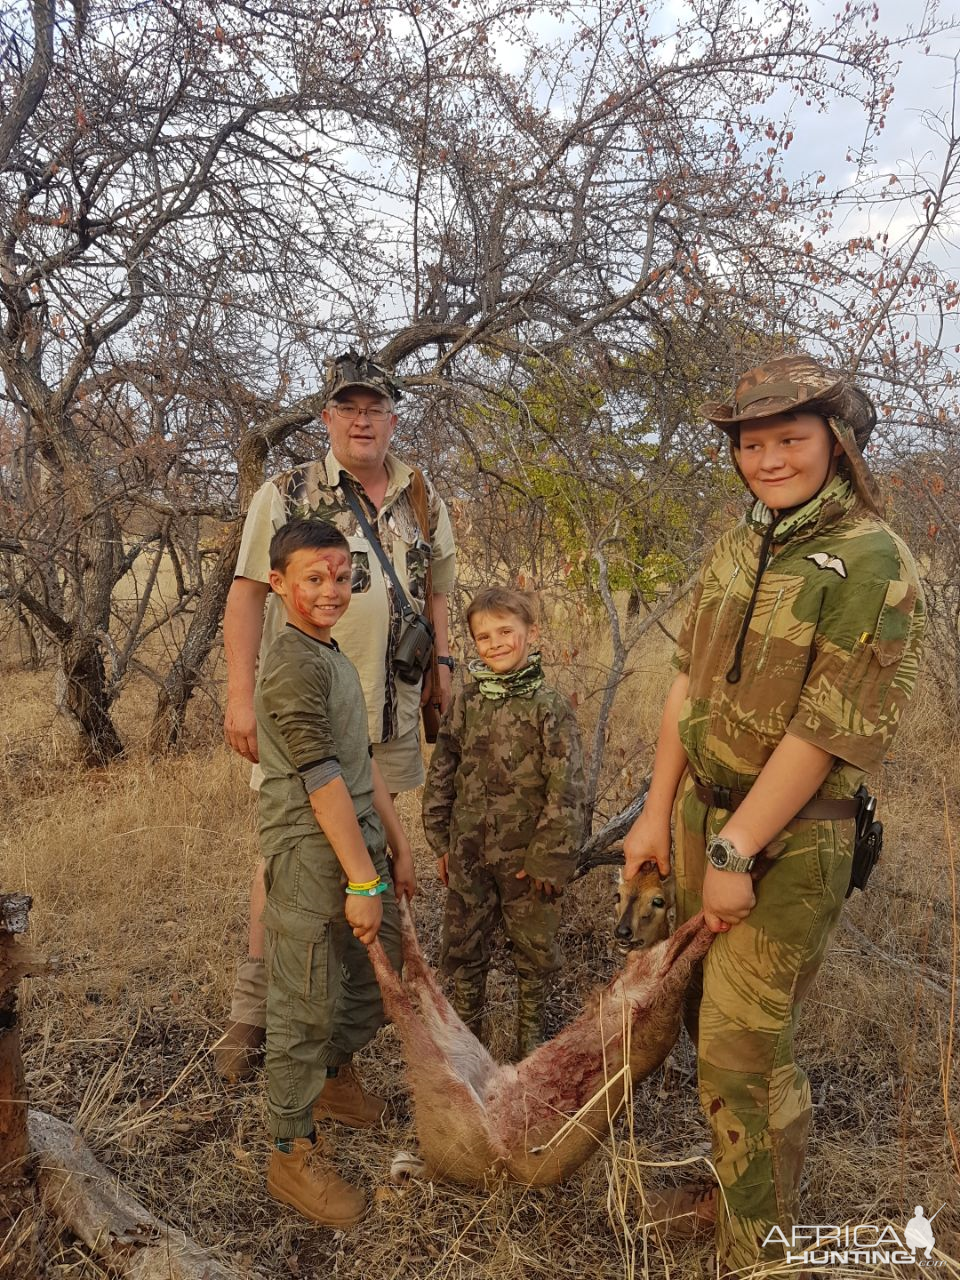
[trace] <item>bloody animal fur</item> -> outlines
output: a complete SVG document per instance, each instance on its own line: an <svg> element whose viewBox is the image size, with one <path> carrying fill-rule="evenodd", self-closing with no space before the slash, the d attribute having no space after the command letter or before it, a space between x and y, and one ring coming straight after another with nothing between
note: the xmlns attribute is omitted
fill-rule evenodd
<svg viewBox="0 0 960 1280"><path fill-rule="evenodd" d="M530 1186L562 1182L594 1152L629 1096L630 1085L650 1074L663 1062L679 1035L682 998L695 965L702 958L714 937L698 915L672 937L652 948L630 952L623 971L592 997L584 1011L562 1032L517 1065L499 1065L456 1016L419 948L408 904L400 902L405 981L394 972L378 940L368 948L387 1011L400 1033L406 1058L421 1152L431 1176L471 1186L500 1175Z"/></svg>
<svg viewBox="0 0 960 1280"><path fill-rule="evenodd" d="M661 878L656 862L648 861L643 864L635 875L627 879L620 878L616 896L616 918L614 933L618 946L624 951L640 947L649 947L667 937L669 933L668 913L675 906L674 877Z"/></svg>

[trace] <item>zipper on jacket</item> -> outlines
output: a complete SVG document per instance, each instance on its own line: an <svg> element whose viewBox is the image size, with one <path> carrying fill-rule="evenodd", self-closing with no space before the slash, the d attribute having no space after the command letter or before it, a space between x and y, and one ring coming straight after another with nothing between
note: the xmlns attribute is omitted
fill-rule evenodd
<svg viewBox="0 0 960 1280"><path fill-rule="evenodd" d="M784 590L782 586L778 591L774 601L765 631L760 653L758 659L755 670L758 671L762 670L765 664L770 642L774 621L784 594Z"/></svg>
<svg viewBox="0 0 960 1280"><path fill-rule="evenodd" d="M709 637L709 642L712 643L717 631L726 606L730 593L739 574L741 566L737 563L734 567L721 599L720 605L715 614L713 623Z"/></svg>
<svg viewBox="0 0 960 1280"><path fill-rule="evenodd" d="M756 574L752 590L735 648L733 662L726 675L726 682L732 684L739 683L741 676L743 651L756 603L762 578L770 558L770 552L777 526L787 512L782 512L774 519L764 532L758 556Z"/></svg>

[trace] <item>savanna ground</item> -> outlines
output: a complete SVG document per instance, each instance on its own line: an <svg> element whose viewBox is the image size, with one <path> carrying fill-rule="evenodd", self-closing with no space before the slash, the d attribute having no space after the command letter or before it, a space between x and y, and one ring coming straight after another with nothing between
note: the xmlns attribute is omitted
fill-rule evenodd
<svg viewBox="0 0 960 1280"><path fill-rule="evenodd" d="M52 673L24 671L13 644L3 656L0 887L33 894L32 942L59 963L55 975L26 984L20 1007L31 1103L75 1124L101 1160L156 1213L247 1275L442 1280L573 1280L580 1277L697 1277L712 1274L708 1245L663 1243L636 1212L637 1189L705 1170L706 1130L698 1108L690 1045L678 1045L675 1070L639 1086L630 1120L618 1123L611 1143L567 1187L532 1191L505 1185L483 1194L419 1181L398 1187L388 1180L392 1155L414 1143L398 1039L389 1027L363 1056L364 1080L391 1099L384 1132L330 1131L340 1169L371 1192L370 1215L349 1235L313 1228L266 1198L263 1080L228 1090L214 1072L210 1051L227 1009L234 962L244 946L247 886L255 854L255 808L243 764L220 745L218 719L210 701L196 701L187 753L157 764L139 752L152 705L149 686L129 688L117 714L131 757L108 771L89 773L73 763L71 740L52 710ZM804 1013L798 1047L814 1088L815 1122L805 1189L805 1222L906 1222L917 1203L937 1217L938 1275L960 1276L960 1087L956 998L957 912L951 829L960 801L957 724L946 722L938 691L926 685L918 695L879 783L887 840L885 857L866 895L855 895ZM648 765L662 697L669 679L667 640L658 635L636 654L611 726L605 816L619 809ZM617 967L610 932L612 874L601 868L570 890L562 941L567 964L551 1000L550 1017L556 1026L577 1010L587 990ZM98 1280L105 1272L76 1244L27 1209L0 1239L0 1276ZM438 945L441 893L419 829L417 796L407 796L400 807L416 848L421 885L417 909L420 935L432 956ZM571 658L555 640L556 676L564 687L582 686L603 641L588 642ZM512 995L509 975L494 974L495 1048L507 1049ZM587 729L593 712L589 697L579 707ZM872 1274L834 1267L831 1276Z"/></svg>

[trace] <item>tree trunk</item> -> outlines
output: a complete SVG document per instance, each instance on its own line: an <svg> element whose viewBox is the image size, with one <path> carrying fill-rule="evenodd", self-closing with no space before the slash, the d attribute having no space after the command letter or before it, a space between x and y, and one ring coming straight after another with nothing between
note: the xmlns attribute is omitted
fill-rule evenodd
<svg viewBox="0 0 960 1280"><path fill-rule="evenodd" d="M613 654L604 689L594 733L587 774L587 814L584 831L591 832L594 812L610 717L625 667L627 652L623 642L619 616L613 594L609 586L607 561L602 548L596 548L593 554L598 567L598 588L608 616L609 632Z"/></svg>
<svg viewBox="0 0 960 1280"><path fill-rule="evenodd" d="M38 1164L38 1183L42 1200L49 1213L80 1239L105 1265L111 1275L133 1280L237 1280L237 1272L216 1260L182 1232L163 1223L121 1186L115 1175L97 1161L79 1135L68 1124L42 1112L29 1111L30 1142Z"/></svg>
<svg viewBox="0 0 960 1280"><path fill-rule="evenodd" d="M40 671L41 663L41 652L33 622L29 615L18 603L16 607L16 613L21 639L20 651L24 667L32 671ZM24 642L27 652L23 654Z"/></svg>
<svg viewBox="0 0 960 1280"><path fill-rule="evenodd" d="M91 765L104 766L123 753L123 745L109 712L109 702L106 690L106 672L97 635L82 631L73 635L61 647L61 674L63 682L61 706L71 718L83 737L86 761Z"/></svg>
<svg viewBox="0 0 960 1280"><path fill-rule="evenodd" d="M152 755L158 755L176 748L181 739L188 702L201 676L202 670L216 639L226 600L233 577L243 526L238 520L230 531L212 572L204 585L182 647L161 686L149 736L149 749Z"/></svg>

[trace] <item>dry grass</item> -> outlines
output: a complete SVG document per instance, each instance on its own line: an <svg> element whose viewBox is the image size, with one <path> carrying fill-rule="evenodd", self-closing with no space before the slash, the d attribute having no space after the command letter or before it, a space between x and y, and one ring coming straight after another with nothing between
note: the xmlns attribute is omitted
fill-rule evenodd
<svg viewBox="0 0 960 1280"><path fill-rule="evenodd" d="M392 1100L385 1133L331 1132L341 1169L372 1192L373 1212L346 1237L310 1227L267 1200L262 1177L267 1154L261 1082L227 1091L213 1072L209 1051L227 1007L233 962L243 946L247 885L255 854L255 812L243 765L219 745L201 705L191 754L158 765L135 757L106 772L87 774L71 763L71 745L49 710L49 676L22 673L11 660L5 672L7 713L1 746L0 886L33 894L33 942L61 964L55 977L28 984L21 1003L29 1087L33 1103L77 1124L99 1156L156 1212L250 1275L519 1280L639 1276L689 1278L711 1274L705 1247L670 1248L641 1226L635 1207L639 1187L685 1176L690 1160L703 1169L706 1131L696 1100L692 1052L681 1043L667 1090L659 1076L639 1086L629 1123L619 1124L612 1146L563 1189L530 1190L504 1185L483 1194L427 1184L393 1185L387 1178L392 1154L413 1142L398 1042L391 1028L364 1054L364 1078ZM925 690L914 704L882 782L888 852L868 895L855 897L846 913L857 932L842 928L806 1007L799 1052L812 1077L816 1114L805 1195L807 1222L889 1220L901 1228L917 1203L937 1209L937 1245L948 1258L960 1258L960 1191L956 1146L960 1120L954 992L957 934L947 816L960 801L956 728L939 725L936 690ZM602 807L612 813L646 765L666 682L668 644L652 638L633 664L608 747L610 782ZM600 870L573 889L564 929L565 966L549 1011L556 1026L578 1008L586 989L614 971L609 933L611 880ZM98 1280L103 1272L82 1250L39 1222L27 1204L0 1232L0 1274L25 1279ZM416 820L416 797L406 797L401 810L415 839L423 885L418 921L427 950L436 951L441 900ZM142 687L127 695L118 716L133 740L142 739L153 697ZM599 642L564 665L562 646L555 646L561 684L603 663ZM495 973L492 1008L510 1004L510 979ZM505 1050L510 1027L499 1011L494 1046ZM960 1277L960 1263L947 1261L936 1274ZM589 733L592 702L580 706Z"/></svg>

